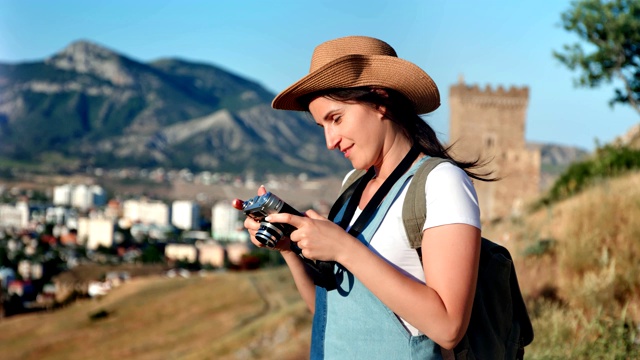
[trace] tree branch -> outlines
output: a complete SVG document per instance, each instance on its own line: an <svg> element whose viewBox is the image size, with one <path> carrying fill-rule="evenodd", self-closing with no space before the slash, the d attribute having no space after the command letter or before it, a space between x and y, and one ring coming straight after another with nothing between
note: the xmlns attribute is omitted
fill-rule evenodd
<svg viewBox="0 0 640 360"><path fill-rule="evenodd" d="M622 73L619 68L615 71L615 72L617 76L621 79L624 85L624 87L627 93L627 98L629 103L634 110L639 114L640 114L640 105L636 100L633 95L634 93L627 79Z"/></svg>

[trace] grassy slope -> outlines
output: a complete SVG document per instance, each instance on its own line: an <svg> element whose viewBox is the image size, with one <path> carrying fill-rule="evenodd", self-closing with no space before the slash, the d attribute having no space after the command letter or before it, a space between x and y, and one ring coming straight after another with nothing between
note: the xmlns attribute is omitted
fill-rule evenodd
<svg viewBox="0 0 640 360"><path fill-rule="evenodd" d="M111 359L129 358L142 359L269 359L275 355L281 359L296 359L307 357L309 314L296 292L287 269L281 268L257 272L217 274L206 277L178 278L149 277L135 279L112 292L100 300L84 300L55 312L12 317L0 321L0 347L3 359L86 359L90 358ZM110 315L94 321L89 316L103 310Z"/></svg>
<svg viewBox="0 0 640 360"><path fill-rule="evenodd" d="M533 320L536 338L531 346L527 348L527 358L538 359L570 358L587 359L614 358L640 358L640 339L637 326L640 321L640 215L640 173L636 172L621 177L606 180L566 200L528 215L523 218L486 226L483 232L488 237L503 243L515 253L519 279Z"/></svg>
<svg viewBox="0 0 640 360"><path fill-rule="evenodd" d="M169 279L158 277L140 278L124 285L101 300L83 301L53 313L25 315L0 321L0 347L3 359L84 359L88 358L187 359L303 359L308 357L310 316L298 295L287 270L280 268L247 273L218 274L203 278ZM637 333L629 330L630 320L640 320L640 222L640 172L605 182L565 201L519 219L484 226L484 235L506 245L514 255L521 286L527 299L536 334L535 342L527 348L527 359L576 358L580 359L633 358L640 355L637 343L629 347ZM539 246L544 239L553 240L554 246L530 256L522 255ZM111 315L101 320L90 320L89 315L105 309Z"/></svg>

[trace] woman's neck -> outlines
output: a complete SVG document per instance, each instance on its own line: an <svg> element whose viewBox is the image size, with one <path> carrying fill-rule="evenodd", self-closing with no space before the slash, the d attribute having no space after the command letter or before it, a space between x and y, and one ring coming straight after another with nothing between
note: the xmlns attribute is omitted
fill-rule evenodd
<svg viewBox="0 0 640 360"><path fill-rule="evenodd" d="M412 145L405 137L392 142L390 147L388 147L386 151L384 151L378 164L374 164L375 174L375 178L379 181L384 181L404 158L410 150Z"/></svg>

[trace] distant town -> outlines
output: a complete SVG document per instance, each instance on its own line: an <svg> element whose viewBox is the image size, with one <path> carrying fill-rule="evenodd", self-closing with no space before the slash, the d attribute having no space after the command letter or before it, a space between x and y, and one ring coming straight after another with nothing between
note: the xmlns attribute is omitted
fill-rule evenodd
<svg viewBox="0 0 640 360"><path fill-rule="evenodd" d="M250 269L279 262L279 258L255 248L249 240L249 233L243 228L244 215L230 204L231 193L254 194L259 185L252 177L205 172L194 174L185 169L176 171L123 169L115 170L92 169L90 176L65 178L69 181L39 190L0 183L0 317L33 311L53 309L79 297L93 297L105 295L112 288L149 268L170 277L180 276L185 277L208 271L222 271L230 269ZM108 191L95 179L118 179L122 182L140 181L166 185L181 189L170 196L132 194L126 190L120 190L128 195L117 194L114 189ZM310 180L303 176L274 176L264 179L266 186L287 193L307 194L309 199L326 184ZM327 212L326 202L309 203L321 212ZM211 191L188 191L204 187ZM304 195L296 196L297 206ZM67 276L77 270L81 275Z"/></svg>

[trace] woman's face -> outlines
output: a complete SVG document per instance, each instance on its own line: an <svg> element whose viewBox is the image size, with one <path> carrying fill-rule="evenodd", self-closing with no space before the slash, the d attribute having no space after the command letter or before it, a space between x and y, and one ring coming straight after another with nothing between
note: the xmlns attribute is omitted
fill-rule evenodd
<svg viewBox="0 0 640 360"><path fill-rule="evenodd" d="M309 103L309 110L317 124L323 128L328 150L339 149L350 161L355 169L367 169L372 166L381 164L383 156L385 140L387 139L390 121L383 121L383 113L369 105L352 102L347 103L334 100L324 97L318 97Z"/></svg>

